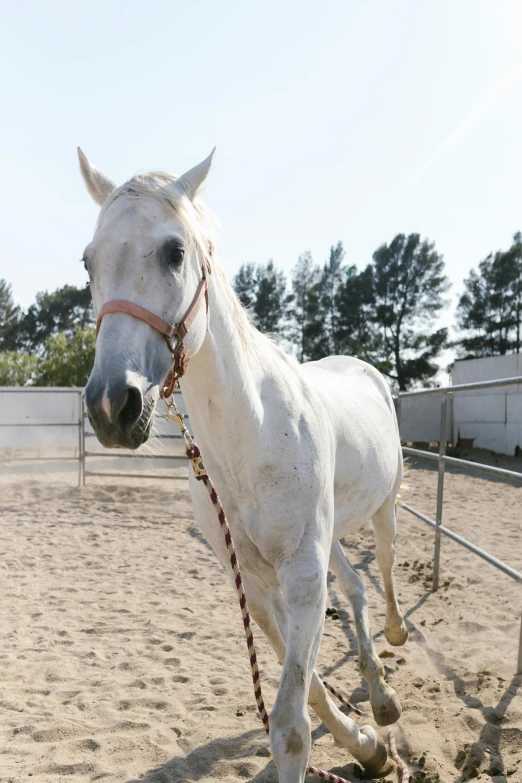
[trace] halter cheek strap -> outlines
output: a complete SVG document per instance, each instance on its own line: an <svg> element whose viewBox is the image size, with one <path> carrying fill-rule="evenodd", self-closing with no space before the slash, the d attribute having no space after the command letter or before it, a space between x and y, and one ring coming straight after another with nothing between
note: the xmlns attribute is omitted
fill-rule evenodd
<svg viewBox="0 0 522 783"><path fill-rule="evenodd" d="M125 313L146 323L165 338L173 359L173 364L166 377L160 389L160 397L165 398L170 397L179 378L183 376L186 370L189 358L183 341L186 336L198 313L204 298L208 316L208 275L212 272L209 264L206 260L202 266L202 277L199 283L192 301L182 321L177 325L169 323L154 313L132 302L125 300L112 300L103 304L99 311L96 324L96 339L99 332L102 320L105 315L113 313ZM177 337L176 346L172 344L173 337Z"/></svg>

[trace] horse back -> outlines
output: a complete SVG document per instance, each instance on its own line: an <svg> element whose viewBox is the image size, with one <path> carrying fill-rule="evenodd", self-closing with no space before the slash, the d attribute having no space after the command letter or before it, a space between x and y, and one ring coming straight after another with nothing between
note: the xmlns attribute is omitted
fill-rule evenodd
<svg viewBox="0 0 522 783"><path fill-rule="evenodd" d="M386 380L377 370L367 363L350 357L333 356L317 361L300 365L300 373L323 403L324 416L328 419L334 443L335 460L334 487L336 502L336 515L345 533L347 528L372 516L400 482L402 474L402 459L398 429L392 395Z"/></svg>

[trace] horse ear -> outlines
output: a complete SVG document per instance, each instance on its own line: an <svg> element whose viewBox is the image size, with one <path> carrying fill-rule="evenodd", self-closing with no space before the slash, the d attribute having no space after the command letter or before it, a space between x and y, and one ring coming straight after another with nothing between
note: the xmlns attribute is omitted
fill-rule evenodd
<svg viewBox="0 0 522 783"><path fill-rule="evenodd" d="M101 206L109 194L116 188L116 184L105 174L100 170L93 166L79 146L77 149L81 172L87 188L90 194L96 203Z"/></svg>
<svg viewBox="0 0 522 783"><path fill-rule="evenodd" d="M204 183L208 175L216 148L214 148L209 156L202 162L193 168L186 172L176 180L175 187L180 190L192 201Z"/></svg>

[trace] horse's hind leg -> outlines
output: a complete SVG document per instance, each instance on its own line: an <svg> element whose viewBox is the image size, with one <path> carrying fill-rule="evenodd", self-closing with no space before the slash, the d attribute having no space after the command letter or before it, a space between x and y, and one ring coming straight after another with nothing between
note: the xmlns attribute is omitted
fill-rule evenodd
<svg viewBox="0 0 522 783"><path fill-rule="evenodd" d="M385 635L387 640L391 645L398 646L403 645L409 636L396 596L393 572L395 561L395 549L394 544L396 533L395 493L392 493L381 507L374 515L372 520L376 539L376 557L383 579L386 598L386 612Z"/></svg>
<svg viewBox="0 0 522 783"><path fill-rule="evenodd" d="M382 663L376 654L369 624L367 595L362 580L349 563L339 542L331 547L330 568L339 580L342 591L350 602L354 616L359 650L359 663L362 676L368 684L370 695L370 701L375 720L381 726L393 724L400 717L401 707L398 698L393 690L384 680Z"/></svg>
<svg viewBox="0 0 522 783"><path fill-rule="evenodd" d="M376 774L380 772L387 758L386 749L382 740L372 727L368 726L359 727L352 719L341 712L330 698L317 673L313 671L308 701L309 704L333 736L338 745L347 749L365 768L368 773ZM279 589L262 589L244 574L244 583L250 611L256 622L270 642L282 664L285 656L286 613L281 594Z"/></svg>

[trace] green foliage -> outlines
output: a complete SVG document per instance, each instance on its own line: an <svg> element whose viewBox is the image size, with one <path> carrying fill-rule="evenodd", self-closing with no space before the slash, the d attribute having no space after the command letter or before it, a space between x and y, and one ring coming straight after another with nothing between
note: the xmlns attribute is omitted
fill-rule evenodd
<svg viewBox="0 0 522 783"><path fill-rule="evenodd" d="M286 279L284 273L276 270L273 262L271 259L267 264L263 265L246 264L241 267L234 280L234 289L243 303L254 315L258 326L261 331L276 335L281 332L291 298L286 293Z"/></svg>
<svg viewBox="0 0 522 783"><path fill-rule="evenodd" d="M427 381L438 371L435 361L447 344L447 329L433 330L433 324L445 303L443 295L449 288L442 257L436 252L433 245L413 233L409 236L397 235L389 246L384 244L374 253L373 262L359 273L355 266L346 266L342 242L331 247L328 260L322 268L315 264L310 253L303 253L291 273L292 295L285 296L284 277L275 271L272 262L263 267L256 267L252 264L243 265L236 277L235 288L243 303L255 312L264 329L269 317L276 322L269 329L277 334L284 316L288 316L288 327L285 334L293 345L300 361L317 360L332 354L345 354L356 356L372 363L404 389L416 381ZM265 295L264 284L272 295ZM266 310L259 305L264 299Z"/></svg>
<svg viewBox="0 0 522 783"><path fill-rule="evenodd" d="M519 353L521 348L522 302L522 235L518 232L514 237L513 245L508 251L491 254L479 264L478 271L472 270L464 282L465 290L459 301L457 312L458 326L467 333L458 343L462 357L477 357L503 355L511 351Z"/></svg>
<svg viewBox="0 0 522 783"><path fill-rule="evenodd" d="M84 386L94 362L95 344L95 328L77 326L71 338L66 332L49 336L45 343L42 357L38 360L34 376L34 385L41 386Z"/></svg>
<svg viewBox="0 0 522 783"><path fill-rule="evenodd" d="M323 320L323 328L324 342L322 348L329 355L334 355L341 352L340 346L339 323L340 319L338 295L346 272L343 264L345 253L342 241L335 246L331 246L328 260L323 269L320 282L320 297Z"/></svg>
<svg viewBox="0 0 522 783"><path fill-rule="evenodd" d="M0 351L12 351L17 349L17 335L18 325L21 317L20 308L15 305L12 296L12 292L10 284L4 279L0 279Z"/></svg>
<svg viewBox="0 0 522 783"><path fill-rule="evenodd" d="M291 312L300 348L299 353L300 360L316 360L340 352L338 295L345 274L343 245L340 241L336 246L331 246L328 260L322 268L315 265L310 254L306 253L300 256L292 276L294 307Z"/></svg>
<svg viewBox="0 0 522 783"><path fill-rule="evenodd" d="M36 303L29 308L20 321L18 328L18 347L23 347L27 350L42 352L45 341L51 336L63 333L72 339L77 327L83 328L94 324L94 317L90 290L88 286L81 288L67 285L53 292L39 292L36 297Z"/></svg>
<svg viewBox="0 0 522 783"><path fill-rule="evenodd" d="M383 370L387 369L388 365L381 366L382 340L375 321L375 304L373 274L373 269L371 265L359 273L355 266L350 266L345 273L345 278L337 290L336 303L338 311L338 325L337 330L338 352L344 354L351 355L369 362Z"/></svg>
<svg viewBox="0 0 522 783"><path fill-rule="evenodd" d="M447 329L443 329L433 332L433 325L445 303L443 296L449 289L450 284L444 273L443 257L437 253L432 243L421 240L419 234L398 234L389 245L384 244L373 254L374 319L381 333L381 366L383 371L398 384L400 390L405 390L415 381L427 381L439 370L435 360L448 343Z"/></svg>
<svg viewBox="0 0 522 783"><path fill-rule="evenodd" d="M26 353L10 351L0 353L0 386L24 386L29 384L35 371L37 361L35 357Z"/></svg>
<svg viewBox="0 0 522 783"><path fill-rule="evenodd" d="M313 358L318 351L318 344L322 338L320 293L319 283L321 274L320 268L314 264L312 257L308 251L300 256L296 265L292 271L292 306L289 311L290 323L289 333L291 342L295 345L299 361L302 362Z"/></svg>
<svg viewBox="0 0 522 783"><path fill-rule="evenodd" d="M235 277L233 282L234 288L239 298L246 309L250 310L255 303L257 292L257 281L256 268L255 264L250 262L242 265Z"/></svg>

